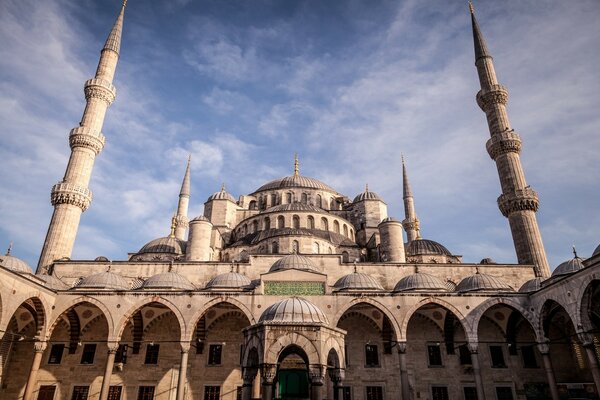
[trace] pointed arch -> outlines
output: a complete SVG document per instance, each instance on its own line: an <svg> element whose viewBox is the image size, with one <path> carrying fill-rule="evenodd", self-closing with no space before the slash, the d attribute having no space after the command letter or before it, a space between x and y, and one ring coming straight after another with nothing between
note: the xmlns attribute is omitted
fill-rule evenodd
<svg viewBox="0 0 600 400"><path fill-rule="evenodd" d="M157 303L162 305L174 314L179 324L180 332L180 337L182 338L187 329L186 323L182 314L176 305L163 297L154 295L146 297L136 303L136 304L129 308L127 312L121 316L117 325L117 330L115 334L115 340L120 340L128 322L134 318L134 314L146 306L151 306Z"/></svg>
<svg viewBox="0 0 600 400"><path fill-rule="evenodd" d="M310 339L298 332L286 332L286 333L278 337L271 343L268 346L265 350L264 362L266 363L277 364L280 356L284 351L291 346L297 347L303 350L306 354L308 360L308 364L311 365L321 364L322 361L320 351Z"/></svg>
<svg viewBox="0 0 600 400"><path fill-rule="evenodd" d="M199 308L192 316L189 321L189 328L182 337L182 341L191 342L195 329L195 328L200 320L210 308L217 306L220 304L228 304L237 308L246 317L249 322L249 325L254 325L256 321L252 313L248 308L248 307L238 300L234 298L226 297L228 298L218 297L213 299L212 299Z"/></svg>
<svg viewBox="0 0 600 400"><path fill-rule="evenodd" d="M404 317L400 326L400 336L402 339L406 339L408 326L410 320L417 310L426 305L430 304L434 304L441 307L446 309L453 313L457 318L463 329L466 335L467 335L472 331L470 323L466 319L463 313L450 303L439 298L425 298L412 306L406 313Z"/></svg>
<svg viewBox="0 0 600 400"><path fill-rule="evenodd" d="M334 321L332 325L337 327L341 319L346 312L351 308L362 303L363 304L368 304L376 308L381 312L389 319L395 336L395 340L399 340L401 337L401 332L399 323L394 314L383 304L376 300L369 298L354 298L337 312L332 321Z"/></svg>
<svg viewBox="0 0 600 400"><path fill-rule="evenodd" d="M60 320L62 316L79 305L83 305L88 303L98 308L106 319L108 326L108 340L114 340L115 334L114 329L115 329L113 316L110 310L103 302L88 296L80 296L68 301L59 308L57 308L53 314L53 318L49 325L48 331L46 337L48 339L50 338L54 329Z"/></svg>

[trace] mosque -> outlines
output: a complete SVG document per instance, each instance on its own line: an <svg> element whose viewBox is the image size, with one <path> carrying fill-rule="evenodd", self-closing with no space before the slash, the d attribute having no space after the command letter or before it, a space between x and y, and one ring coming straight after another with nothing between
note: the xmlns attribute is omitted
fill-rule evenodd
<svg viewBox="0 0 600 400"><path fill-rule="evenodd" d="M88 185L95 160L105 145L102 127L107 109L117 96L112 82L119 56L125 9L124 4L102 50L95 76L84 83L86 106L80 123L69 134L71 154L64 178L50 190L54 211L36 271L9 252L0 258L0 389L1 399L48 400L173 400L302 399L321 400L444 399L485 400L598 399L600 384L600 245L587 260L576 255L550 272L536 218L538 195L527 183L520 161L521 138L511 127L506 108L509 90L498 82L493 61L471 6L476 68L481 86L476 98L488 121L490 136L486 148L498 171L501 187L498 207L509 223L519 264L499 264L488 258L469 265L441 244L422 237L406 164L403 170L404 219L389 217L386 202L368 187L352 199L313 177L301 176L298 158L292 174L266 183L249 194L234 196L223 187L204 202L204 214L188 220L188 206L191 199L190 165L188 161L169 235L151 241L122 260L70 260L81 215L90 205L93 197Z"/></svg>

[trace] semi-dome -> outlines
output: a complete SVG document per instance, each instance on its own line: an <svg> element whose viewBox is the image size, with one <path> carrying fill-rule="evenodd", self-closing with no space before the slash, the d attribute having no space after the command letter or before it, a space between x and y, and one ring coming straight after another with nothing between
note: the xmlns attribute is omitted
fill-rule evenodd
<svg viewBox="0 0 600 400"><path fill-rule="evenodd" d="M526 293L537 291L541 289L541 285L542 279L539 277L537 277L527 281L523 284L519 290L519 292Z"/></svg>
<svg viewBox="0 0 600 400"><path fill-rule="evenodd" d="M130 286L127 281L121 275L114 273L110 271L105 272L97 273L84 278L74 287L77 288L90 289L113 290L129 290Z"/></svg>
<svg viewBox="0 0 600 400"><path fill-rule="evenodd" d="M233 195L232 195L226 191L224 186L224 184L219 192L217 192L213 193L207 200L207 202L214 200L227 200L231 201L235 203L237 202Z"/></svg>
<svg viewBox="0 0 600 400"><path fill-rule="evenodd" d="M288 188L305 188L321 190L337 193L337 191L320 181L316 179L309 177L298 175L292 175L273 180L258 188L254 193L257 193L262 191L283 189Z"/></svg>
<svg viewBox="0 0 600 400"><path fill-rule="evenodd" d="M483 291L513 291L512 287L502 280L496 277L490 275L477 272L476 274L467 277L460 281L455 290L460 293Z"/></svg>
<svg viewBox="0 0 600 400"><path fill-rule="evenodd" d="M259 322L267 322L305 324L328 324L328 320L322 310L307 300L299 297L292 297L278 302L270 306L264 311L259 320Z"/></svg>
<svg viewBox="0 0 600 400"><path fill-rule="evenodd" d="M173 290L171 289L188 290L194 290L195 288L193 284L185 277L175 272L170 271L163 273L157 274L149 278L142 284L141 288L146 289Z"/></svg>
<svg viewBox="0 0 600 400"><path fill-rule="evenodd" d="M145 245L139 250L138 254L151 253L164 253L175 254L180 255L185 253L186 242L178 239L173 236L168 236L155 239L149 242Z"/></svg>
<svg viewBox="0 0 600 400"><path fill-rule="evenodd" d="M232 271L227 273L220 274L210 280L206 286L206 289L239 289L251 285L251 280L245 275L238 273Z"/></svg>
<svg viewBox="0 0 600 400"><path fill-rule="evenodd" d="M308 204L297 202L291 203L278 205L271 207L263 212L275 212L296 211L306 211L310 212L323 213L323 210L315 206Z"/></svg>
<svg viewBox="0 0 600 400"><path fill-rule="evenodd" d="M422 239L415 239L408 244L405 251L408 256L425 255L445 255L450 256L451 254L449 250L439 243L432 240Z"/></svg>
<svg viewBox="0 0 600 400"><path fill-rule="evenodd" d="M0 266L15 272L20 273L32 273L31 267L24 261L20 259L9 254L5 255L0 255Z"/></svg>
<svg viewBox="0 0 600 400"><path fill-rule="evenodd" d="M570 274L584 268L583 261L585 260L577 256L576 255L573 259L566 261L562 263L553 271L552 276L557 276Z"/></svg>
<svg viewBox="0 0 600 400"><path fill-rule="evenodd" d="M287 270L291 269L296 270L303 270L307 271L318 272L313 262L307 257L299 255L294 253L283 257L276 261L270 268L269 272L273 272L283 270Z"/></svg>
<svg viewBox="0 0 600 400"><path fill-rule="evenodd" d="M349 274L342 277L334 284L334 288L339 291L343 291L362 290L367 290L371 291L376 290L380 291L384 289L380 283L375 279L369 275L364 273L355 272L350 274Z"/></svg>
<svg viewBox="0 0 600 400"><path fill-rule="evenodd" d="M366 200L377 200L382 201L382 200L375 192L369 191L368 186L365 189L365 191L359 194L355 197L353 201L354 203Z"/></svg>
<svg viewBox="0 0 600 400"><path fill-rule="evenodd" d="M404 277L398 282L394 288L394 292L423 291L448 291L449 289L447 284L437 277L426 273L417 272L415 273Z"/></svg>

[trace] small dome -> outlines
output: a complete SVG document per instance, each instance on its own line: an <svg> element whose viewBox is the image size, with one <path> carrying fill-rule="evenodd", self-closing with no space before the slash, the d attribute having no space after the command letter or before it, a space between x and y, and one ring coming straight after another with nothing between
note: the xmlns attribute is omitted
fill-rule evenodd
<svg viewBox="0 0 600 400"><path fill-rule="evenodd" d="M229 272L218 275L209 281L207 285L206 284L206 289L239 289L251 285L251 280L245 275L239 273L233 272Z"/></svg>
<svg viewBox="0 0 600 400"><path fill-rule="evenodd" d="M259 188L253 193L269 190L273 190L298 187L301 188L317 189L335 193L337 193L336 191L327 185L320 181L316 179L304 176L298 175L293 175L280 178L267 183Z"/></svg>
<svg viewBox="0 0 600 400"><path fill-rule="evenodd" d="M500 279L490 275L477 272L476 274L467 277L460 281L455 290L460 293L482 291L513 291L512 287Z"/></svg>
<svg viewBox="0 0 600 400"><path fill-rule="evenodd" d="M562 263L553 271L552 276L557 276L570 274L575 272L584 268L583 261L585 260L581 258L576 256L572 259Z"/></svg>
<svg viewBox="0 0 600 400"><path fill-rule="evenodd" d="M191 220L190 222L199 221L205 221L210 222L208 218L202 215L201 215L199 216L198 216Z"/></svg>
<svg viewBox="0 0 600 400"><path fill-rule="evenodd" d="M362 273L354 272L354 273L346 275L337 280L338 281L334 284L334 288L339 291L350 290L384 290L381 284L375 279L369 275Z"/></svg>
<svg viewBox="0 0 600 400"><path fill-rule="evenodd" d="M539 277L526 281L519 290L519 292L526 293L532 292L540 290L541 286L541 281L543 280Z"/></svg>
<svg viewBox="0 0 600 400"><path fill-rule="evenodd" d="M592 257L597 256L595 255L600 255L600 245L597 246L592 255Z"/></svg>
<svg viewBox="0 0 600 400"><path fill-rule="evenodd" d="M68 286L60 280L53 275L36 275L37 277L41 279L45 282L45 286L53 290L63 290L68 288Z"/></svg>
<svg viewBox="0 0 600 400"><path fill-rule="evenodd" d="M307 300L297 297L292 297L278 302L270 306L264 311L259 320L261 322L295 323L296 324L302 323L311 324L328 324L328 321L324 313L316 306Z"/></svg>
<svg viewBox="0 0 600 400"><path fill-rule="evenodd" d="M207 202L214 200L228 200L232 202L237 203L236 198L235 200L234 196L227 192L226 191L224 186L222 186L221 190L218 192L213 193L207 200Z"/></svg>
<svg viewBox="0 0 600 400"><path fill-rule="evenodd" d="M449 289L447 284L437 277L429 274L417 272L416 273L403 277L396 285L393 291L396 292L419 291L448 291Z"/></svg>
<svg viewBox="0 0 600 400"><path fill-rule="evenodd" d="M318 272L312 261L307 257L302 256L294 253L283 257L276 261L270 268L269 272L273 272L277 271L290 269L299 270L303 270L307 271Z"/></svg>
<svg viewBox="0 0 600 400"><path fill-rule="evenodd" d="M164 290L166 289L171 290L175 289L180 290L194 290L195 288L193 284L185 277L175 272L171 272L161 273L150 277L140 286L144 289L155 289Z"/></svg>
<svg viewBox="0 0 600 400"><path fill-rule="evenodd" d="M498 264L491 258L485 258L481 260L479 264L483 265L492 264Z"/></svg>
<svg viewBox="0 0 600 400"><path fill-rule="evenodd" d="M185 253L186 242L171 236L159 238L151 241L145 245L139 250L138 254L149 253L164 253L175 254L180 255Z"/></svg>
<svg viewBox="0 0 600 400"><path fill-rule="evenodd" d="M401 222L396 219L397 218L390 217L388 217L384 219L379 223L381 224L391 222L399 223Z"/></svg>
<svg viewBox="0 0 600 400"><path fill-rule="evenodd" d="M406 253L408 256L425 255L445 255L450 256L452 255L449 250L439 243L431 240L423 239L415 239L409 243L406 247Z"/></svg>
<svg viewBox="0 0 600 400"><path fill-rule="evenodd" d="M368 187L367 187L364 192L361 193L355 197L353 201L354 203L366 200L377 200L382 201L382 200L375 192L369 191Z"/></svg>
<svg viewBox="0 0 600 400"><path fill-rule="evenodd" d="M111 290L129 290L130 286L126 280L122 276L112 272L108 271L105 272L97 273L84 278L74 287L77 288L94 289Z"/></svg>
<svg viewBox="0 0 600 400"><path fill-rule="evenodd" d="M305 211L319 213L325 212L320 208L312 205L296 202L295 203L291 203L278 205L271 207L263 212L273 212L294 211Z"/></svg>
<svg viewBox="0 0 600 400"><path fill-rule="evenodd" d="M5 255L0 255L0 266L15 272L20 273L27 273L31 274L32 270L30 266L24 261L20 259L9 254Z"/></svg>

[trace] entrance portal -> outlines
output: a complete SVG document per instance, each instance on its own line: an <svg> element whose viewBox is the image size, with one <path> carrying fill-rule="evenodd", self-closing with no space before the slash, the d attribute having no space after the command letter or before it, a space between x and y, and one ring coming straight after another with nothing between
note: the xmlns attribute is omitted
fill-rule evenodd
<svg viewBox="0 0 600 400"><path fill-rule="evenodd" d="M286 400L310 400L310 386L308 374L308 366L306 356L302 350L294 346L290 346L280 354L276 379L276 387L277 399Z"/></svg>

